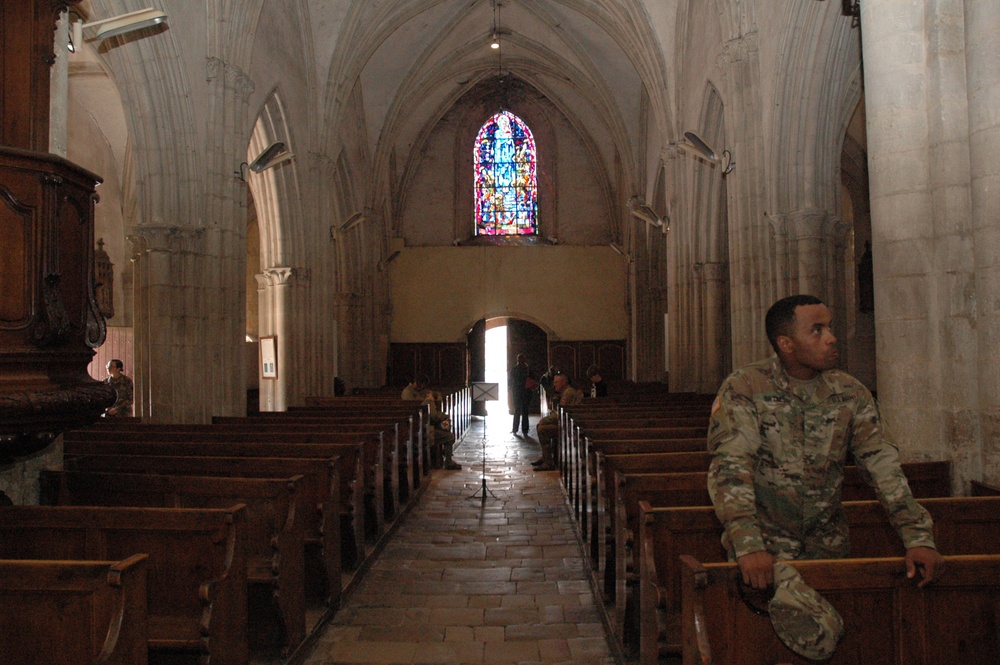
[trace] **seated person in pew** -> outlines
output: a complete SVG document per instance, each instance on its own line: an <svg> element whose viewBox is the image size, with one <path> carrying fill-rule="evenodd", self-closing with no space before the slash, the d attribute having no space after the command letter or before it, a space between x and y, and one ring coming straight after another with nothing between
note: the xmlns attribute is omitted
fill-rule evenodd
<svg viewBox="0 0 1000 665"><path fill-rule="evenodd" d="M106 410L104 416L132 416L134 385L132 380L123 373L124 365L120 359L111 359L106 366L108 377L105 382L116 390L116 402Z"/></svg>
<svg viewBox="0 0 1000 665"><path fill-rule="evenodd" d="M429 379L426 374L419 374L402 390L401 399L406 400L419 400L428 405L430 422L434 441L440 445L443 468L449 470L461 470L462 466L452 460L455 437L451 428L450 417L440 409L441 394L427 389Z"/></svg>
<svg viewBox="0 0 1000 665"><path fill-rule="evenodd" d="M550 471L556 469L555 453L559 434L559 406L580 404L583 400L583 393L572 387L569 377L559 372L553 379L553 390L554 390L552 411L547 415L539 420L536 429L542 452L542 457L532 464L540 471Z"/></svg>
<svg viewBox="0 0 1000 665"><path fill-rule="evenodd" d="M759 590L775 583L774 563L783 559L843 558L849 554L847 523L839 495L849 452L864 471L906 548L905 566L908 579L920 575L919 587L925 585L943 573L943 559L934 546L930 514L914 500L900 465L897 447L885 430L878 407L867 388L845 372L835 369L838 357L829 308L814 296L800 295L781 299L769 309L765 321L767 336L777 356L740 368L725 380L712 407L707 445L712 457L707 486L718 516L724 526L723 543L732 559L738 563L744 582Z"/></svg>

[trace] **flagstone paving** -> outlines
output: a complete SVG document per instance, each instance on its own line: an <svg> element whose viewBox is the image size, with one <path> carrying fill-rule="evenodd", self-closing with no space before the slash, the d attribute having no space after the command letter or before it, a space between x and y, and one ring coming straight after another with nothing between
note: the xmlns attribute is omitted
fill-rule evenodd
<svg viewBox="0 0 1000 665"><path fill-rule="evenodd" d="M580 545L569 514L557 472L535 473L529 463L540 456L532 418L532 437L524 439L508 434L509 418L492 417L485 421L476 419L454 456L464 466L461 471L434 470L430 483L340 611L318 636L305 665L338 665L352 663L394 664L557 665L614 665L604 628L589 584ZM484 448L486 491L483 499Z"/></svg>

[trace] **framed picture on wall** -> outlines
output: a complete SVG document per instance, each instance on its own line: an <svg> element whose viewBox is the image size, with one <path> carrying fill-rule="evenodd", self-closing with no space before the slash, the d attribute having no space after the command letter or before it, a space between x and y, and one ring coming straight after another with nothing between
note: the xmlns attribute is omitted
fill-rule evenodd
<svg viewBox="0 0 1000 665"><path fill-rule="evenodd" d="M273 336L259 337L261 379L277 379L277 370L276 337Z"/></svg>

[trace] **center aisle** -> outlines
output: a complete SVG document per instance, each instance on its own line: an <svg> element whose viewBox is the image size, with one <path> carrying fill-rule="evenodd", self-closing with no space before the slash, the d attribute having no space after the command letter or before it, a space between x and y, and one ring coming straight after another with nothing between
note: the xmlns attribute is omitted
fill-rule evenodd
<svg viewBox="0 0 1000 665"><path fill-rule="evenodd" d="M482 500L484 421L476 418L461 444L456 446L455 459L464 466L461 471L434 470L431 482L346 603L318 637L305 665L333 665L344 663L462 663L490 665L539 664L614 665L585 569L585 565L557 472L536 473L529 463L540 456L532 418L532 435L527 441L509 434L510 418L496 416L488 418L485 445L487 489L495 495Z"/></svg>

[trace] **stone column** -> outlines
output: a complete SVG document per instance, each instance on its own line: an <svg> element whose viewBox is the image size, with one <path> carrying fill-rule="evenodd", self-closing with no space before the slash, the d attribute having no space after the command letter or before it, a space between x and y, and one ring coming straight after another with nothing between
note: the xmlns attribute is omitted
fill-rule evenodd
<svg viewBox="0 0 1000 665"><path fill-rule="evenodd" d="M967 83L969 91L972 215L975 252L975 281L977 293L978 381L979 388L978 403L980 418L984 481L1000 486L1000 251L1000 162L1000 116L997 112L1000 102L1000 6L995 0L965 0L965 11Z"/></svg>
<svg viewBox="0 0 1000 665"><path fill-rule="evenodd" d="M258 344L259 346L259 337L273 334L273 304L269 287L270 279L265 273L254 274L257 283L258 301ZM258 407L261 412L275 411L274 402L274 381L269 379L259 379L259 392ZM258 346L257 373L259 377L261 370L260 350Z"/></svg>
<svg viewBox="0 0 1000 665"><path fill-rule="evenodd" d="M698 389L701 393L716 393L730 369L729 365L728 330L728 304L726 296L728 272L726 263L713 262L701 264L699 273L702 281L702 298L704 305L704 313L702 330L703 368L701 384Z"/></svg>
<svg viewBox="0 0 1000 665"><path fill-rule="evenodd" d="M149 321L144 317L135 317L133 329L133 355L134 415L145 420L150 418L149 377ZM147 259L148 243L144 235L128 235L127 240L131 247L130 260L132 267L132 292L130 300L134 311L142 311L140 304L145 302L145 295L148 290L148 274L149 263Z"/></svg>
<svg viewBox="0 0 1000 665"><path fill-rule="evenodd" d="M930 0L921 4L905 0L867 0L861 4L873 242L878 393L886 420L896 435L905 459L954 458L957 482L977 472L974 459L962 460L960 452L978 448L974 431L977 377L976 311L973 237L970 227L968 100L965 70L965 33L962 0Z"/></svg>
<svg viewBox="0 0 1000 665"><path fill-rule="evenodd" d="M68 48L70 23L68 12L62 12L56 25L54 43L55 61L51 68L50 89L49 144L49 152L63 157L67 156L68 96L69 55ZM82 44L76 47L81 48Z"/></svg>
<svg viewBox="0 0 1000 665"><path fill-rule="evenodd" d="M277 368L277 379L273 382L273 411L286 411L288 404L287 399L291 373L289 349L291 345L290 335L291 331L291 318L288 311L290 290L295 270L289 267L274 267L264 270L269 292L268 301L271 325L269 329L276 338Z"/></svg>
<svg viewBox="0 0 1000 665"><path fill-rule="evenodd" d="M725 106L727 142L740 164L727 178L730 271L732 288L731 309L733 364L739 366L758 359L767 352L768 346L762 323L764 314L773 301L776 289L771 250L771 232L766 223L764 204L764 188L767 177L762 120L762 113L759 34L754 30L728 41L716 62L725 80Z"/></svg>
<svg viewBox="0 0 1000 665"><path fill-rule="evenodd" d="M197 423L208 422L215 408L203 369L207 360L206 348L210 347L205 324L203 275L199 269L205 230L197 228L142 226L127 237L132 244L136 275L134 298L136 317L135 337L136 391L136 414L153 422Z"/></svg>

